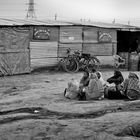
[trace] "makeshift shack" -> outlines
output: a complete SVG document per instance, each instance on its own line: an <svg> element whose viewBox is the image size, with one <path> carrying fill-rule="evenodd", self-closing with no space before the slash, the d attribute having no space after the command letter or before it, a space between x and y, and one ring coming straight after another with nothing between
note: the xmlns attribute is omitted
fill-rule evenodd
<svg viewBox="0 0 140 140"><path fill-rule="evenodd" d="M72 51L78 50L81 52L86 53L97 56L97 57L101 62L101 67L113 67L114 63L113 55L117 54L121 56L126 59L126 64L124 68L128 69L129 59L130 61L129 53L130 47L130 43L136 38L140 41L140 28L134 26L118 24L113 24L97 22L79 22L61 21L39 20L36 19L32 20L10 19L0 19L0 69L1 75L11 75L15 74L28 73L36 68L43 67L49 67L56 66L61 58L66 57L66 52L69 47ZM134 57L131 57L131 60L133 60Z"/></svg>

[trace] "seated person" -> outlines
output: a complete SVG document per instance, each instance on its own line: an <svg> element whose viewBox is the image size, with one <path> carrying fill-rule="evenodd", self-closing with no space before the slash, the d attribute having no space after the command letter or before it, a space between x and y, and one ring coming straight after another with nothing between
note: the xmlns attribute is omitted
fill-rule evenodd
<svg viewBox="0 0 140 140"><path fill-rule="evenodd" d="M85 93L84 94L83 89L89 85L89 81L90 81L89 77L89 73L86 69L84 72L84 74L80 81L79 90L79 100L86 100Z"/></svg>
<svg viewBox="0 0 140 140"><path fill-rule="evenodd" d="M72 79L68 84L68 87L65 89L64 94L65 97L70 99L74 99L85 100L85 95L83 91L83 90L87 85L88 87L89 82L90 78L89 80L89 75L88 71L85 70L83 76L80 81L80 82L79 84L76 80Z"/></svg>
<svg viewBox="0 0 140 140"><path fill-rule="evenodd" d="M99 81L99 79L97 77L96 73L91 73L90 78L89 84L84 90L86 96L86 100L95 100L100 99L103 95L104 94L103 91L104 93L103 87L101 81Z"/></svg>
<svg viewBox="0 0 140 140"><path fill-rule="evenodd" d="M106 85L106 82L103 78L101 72L97 71L96 73L98 78L101 82L103 87L107 86Z"/></svg>
<svg viewBox="0 0 140 140"><path fill-rule="evenodd" d="M121 84L124 80L124 79L121 72L118 70L114 70L114 76L111 77L107 79L107 82L110 84L114 84L114 86L107 86L105 89L105 98L114 99L122 99L124 97L120 92L121 88Z"/></svg>
<svg viewBox="0 0 140 140"><path fill-rule="evenodd" d="M89 80L89 72L85 70L84 73L84 74L80 81L80 87L82 88L88 86L90 78Z"/></svg>
<svg viewBox="0 0 140 140"><path fill-rule="evenodd" d="M122 85L123 86L123 90L122 88L124 94L128 99L133 100L140 99L140 86L139 77L134 73L130 72L127 79L126 78Z"/></svg>

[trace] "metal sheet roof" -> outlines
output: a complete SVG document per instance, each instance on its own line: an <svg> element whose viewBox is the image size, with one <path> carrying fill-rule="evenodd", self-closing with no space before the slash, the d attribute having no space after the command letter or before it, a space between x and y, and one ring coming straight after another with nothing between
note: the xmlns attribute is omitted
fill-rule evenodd
<svg viewBox="0 0 140 140"><path fill-rule="evenodd" d="M48 20L39 20L33 19L35 20L25 19L8 19L0 18L0 25L4 25L2 26L7 25L12 25L10 26L19 25L43 25L56 26L71 25L72 25L74 24L62 21Z"/></svg>
<svg viewBox="0 0 140 140"><path fill-rule="evenodd" d="M124 30L140 30L140 27L133 26L129 25L120 24L116 23L115 24L111 23L97 22L88 22L72 21L67 21L51 20L47 20L35 19L29 20L31 19L12 19L0 18L0 26L4 26L8 25L6 26L25 25L41 25L56 26L63 26L76 25L87 26L91 26L103 28L110 28Z"/></svg>
<svg viewBox="0 0 140 140"><path fill-rule="evenodd" d="M127 28L132 29L137 28L139 27L128 25L115 23L111 23L97 22L78 22L80 21L76 22L75 21L73 22L68 22L76 25L94 26L95 27L105 28L109 28L122 29L129 29Z"/></svg>

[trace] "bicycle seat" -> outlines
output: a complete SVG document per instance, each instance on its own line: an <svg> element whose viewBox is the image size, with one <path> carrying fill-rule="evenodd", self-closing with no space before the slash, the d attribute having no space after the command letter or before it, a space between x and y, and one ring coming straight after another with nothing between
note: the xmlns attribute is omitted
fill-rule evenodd
<svg viewBox="0 0 140 140"><path fill-rule="evenodd" d="M69 47L67 50L66 48L66 54L70 54L71 50Z"/></svg>
<svg viewBox="0 0 140 140"><path fill-rule="evenodd" d="M89 58L91 55L90 54L82 53L82 57L87 58Z"/></svg>

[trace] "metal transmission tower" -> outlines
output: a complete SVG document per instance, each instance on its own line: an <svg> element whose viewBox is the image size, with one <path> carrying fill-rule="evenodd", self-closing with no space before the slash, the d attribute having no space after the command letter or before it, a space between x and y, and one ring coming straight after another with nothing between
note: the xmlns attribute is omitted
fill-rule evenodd
<svg viewBox="0 0 140 140"><path fill-rule="evenodd" d="M28 9L26 17L28 19L32 19L36 18L34 6L35 5L34 0L29 0L28 7Z"/></svg>

